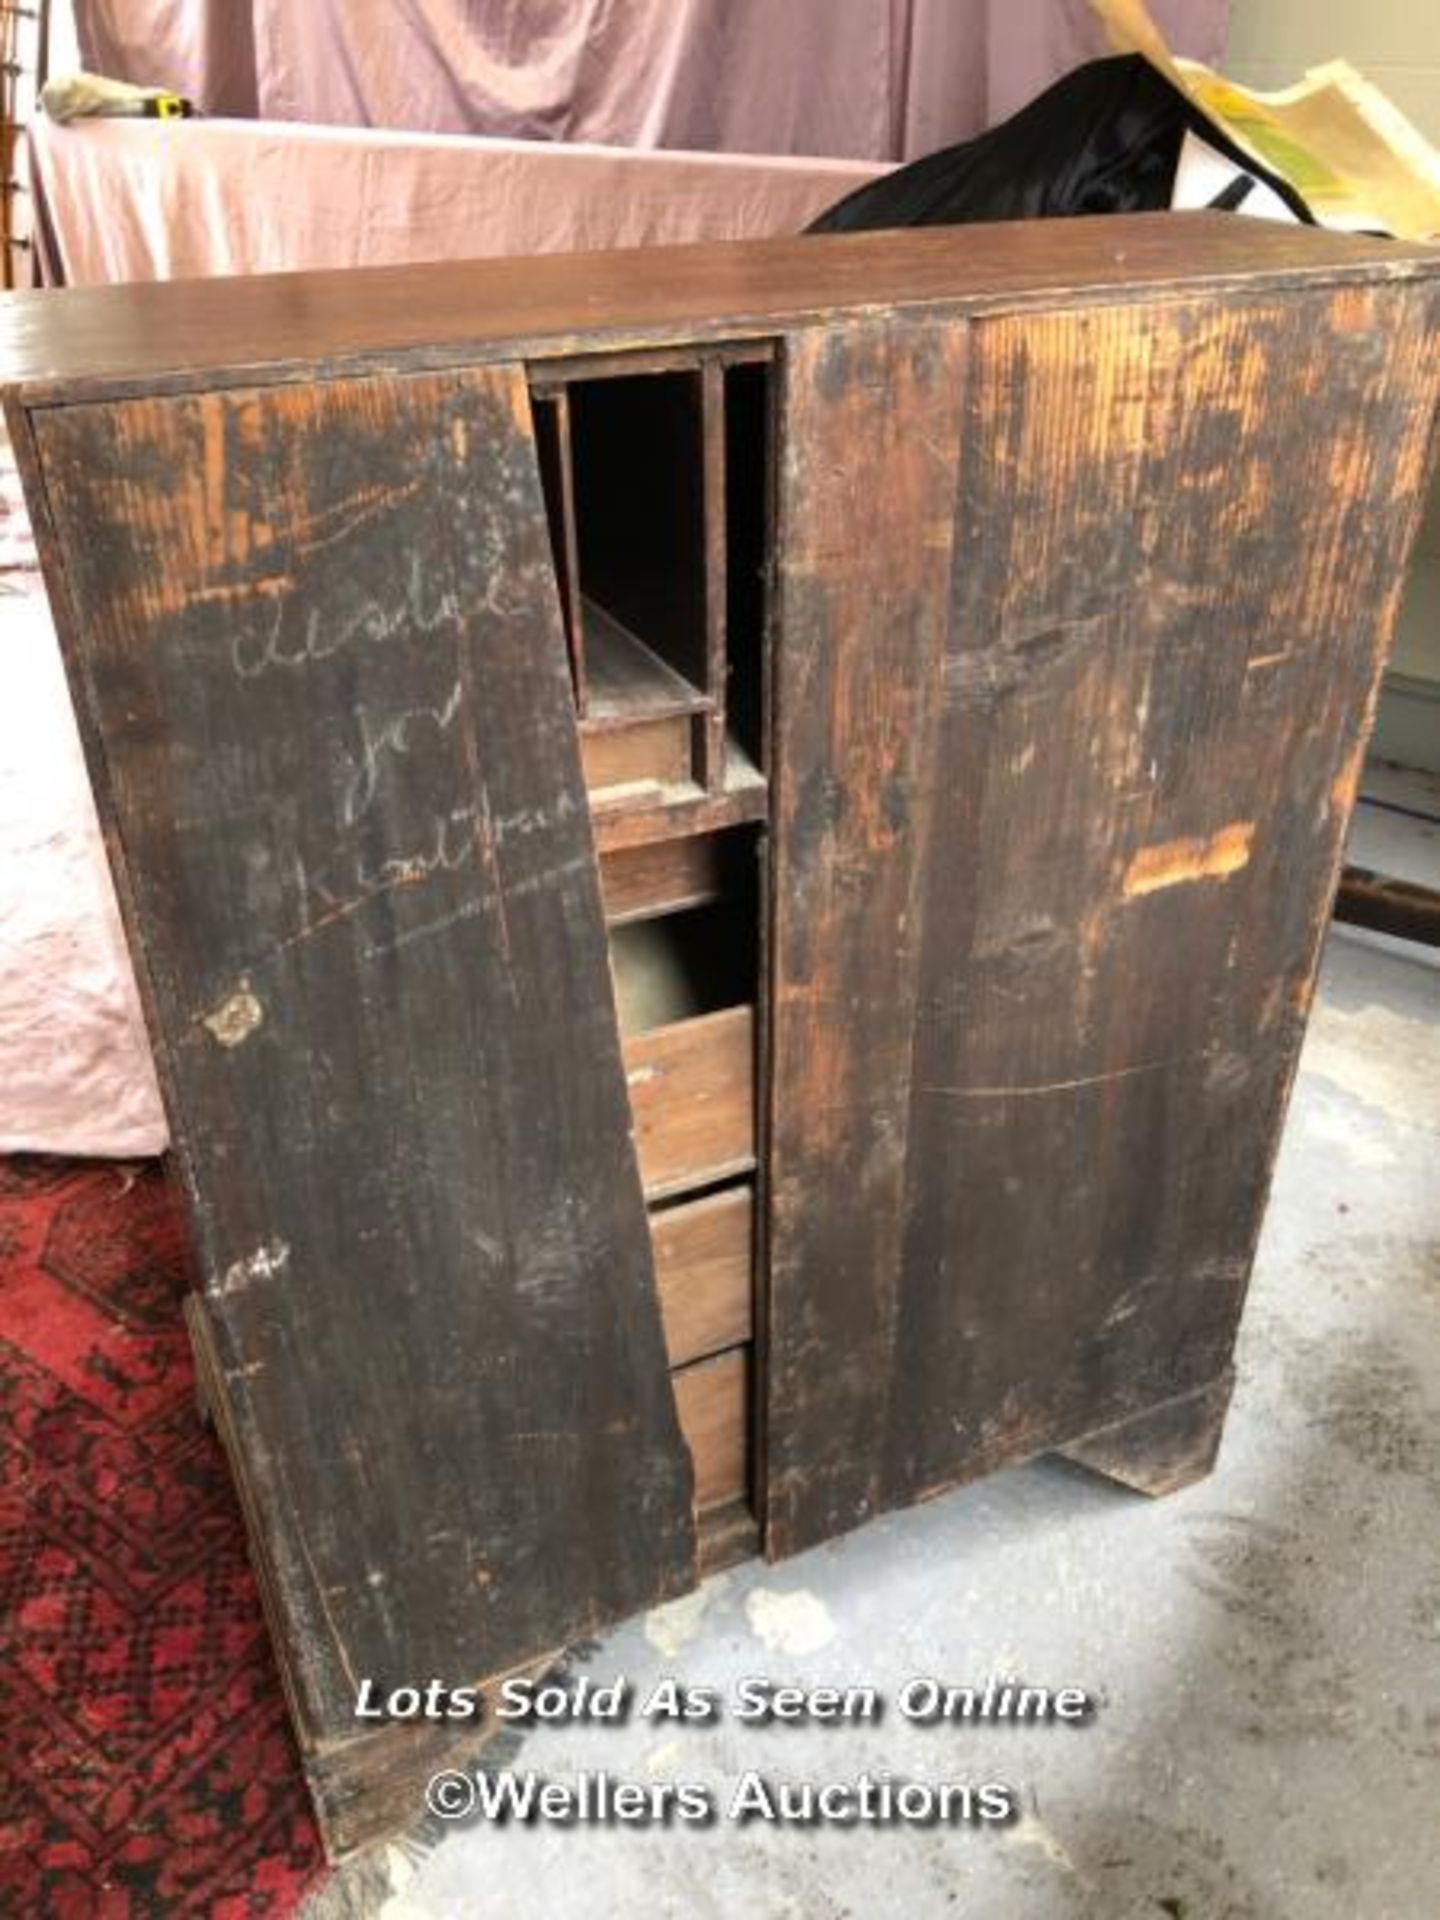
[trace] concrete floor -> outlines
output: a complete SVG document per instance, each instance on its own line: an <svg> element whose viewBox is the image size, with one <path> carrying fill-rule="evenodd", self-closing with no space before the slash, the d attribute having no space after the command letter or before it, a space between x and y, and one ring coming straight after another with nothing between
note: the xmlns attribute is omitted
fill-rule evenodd
<svg viewBox="0 0 1440 1920"><path fill-rule="evenodd" d="M1086 1727L913 1727L900 1719L827 1727L568 1727L529 1734L512 1764L563 1780L586 1768L637 1781L698 1780L728 1793L745 1769L812 1783L881 1772L921 1780L1002 1780L1021 1788L1024 1816L1008 1828L614 1829L462 1825L377 1854L346 1874L312 1911L395 1920L600 1920L961 1915L1031 1920L1433 1920L1440 1911L1440 955L1338 927L1332 934L1239 1347L1239 1385L1216 1475L1168 1501L1152 1505L1055 1462L1016 1469L773 1570L754 1564L711 1581L700 1595L614 1634L576 1671L598 1681L624 1674L642 1691L664 1674L729 1691L740 1678L871 1684L890 1695L916 1674L979 1684L992 1672L1093 1690L1104 1704ZM1351 858L1440 885L1440 832L1368 807L1359 816ZM1440 782L1373 769L1370 791L1440 814Z"/></svg>

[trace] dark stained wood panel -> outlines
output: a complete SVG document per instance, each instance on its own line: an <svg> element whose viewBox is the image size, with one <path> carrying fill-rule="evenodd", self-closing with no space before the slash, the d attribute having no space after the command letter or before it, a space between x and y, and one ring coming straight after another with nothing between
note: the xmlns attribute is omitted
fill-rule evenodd
<svg viewBox="0 0 1440 1920"><path fill-rule="evenodd" d="M1423 477L1439 350L1432 293L1350 288L1307 297L1076 311L975 321L968 364L949 638L923 754L935 755L932 810L898 809L867 705L839 694L878 635L838 616L824 697L809 720L783 689L811 673L806 623L782 624L780 766L833 765L840 794L776 800L776 1048L768 1439L773 1553L800 1548L866 1516L1188 1395L1222 1413L1225 1375ZM875 1202L865 1243L873 1298L865 1300L830 1226L862 1175ZM804 550L783 596L803 608L817 570ZM795 526L813 512L812 477L789 472ZM846 1113L838 1159L820 1154L830 1103ZM894 910L896 966L878 943L876 902ZM849 568L832 559L825 604L845 608ZM808 1074L785 1035L804 1017ZM827 748L817 740L827 710L845 718ZM931 653L917 636L910 673Z"/></svg>
<svg viewBox="0 0 1440 1920"><path fill-rule="evenodd" d="M305 377L358 361L377 371L482 358L544 357L762 336L850 312L924 304L975 310L1162 294L1208 279L1236 288L1310 280L1395 278L1434 272L1435 248L1234 219L1229 213L1162 213L1127 216L1123 228L1110 216L940 229L816 236L445 264L322 271L173 282L8 296L0 305L0 384L110 380L148 384L170 377L232 384L258 377Z"/></svg>
<svg viewBox="0 0 1440 1920"><path fill-rule="evenodd" d="M505 367L475 373L54 409L35 421L50 504L65 560L71 659L123 884L204 1267L202 1309L303 1734L322 1745L353 1735L356 1684L464 1683L517 1665L693 1584L692 1474L673 1405L611 995L598 880L523 376Z"/></svg>
<svg viewBox="0 0 1440 1920"><path fill-rule="evenodd" d="M892 1360L886 1498L903 1501L1212 1384L1228 1364L1423 476L1436 367L1432 294L1350 289L1303 299L1215 302L978 323L974 333L941 754L948 781L929 850L908 1156L903 1301Z"/></svg>
<svg viewBox="0 0 1440 1920"><path fill-rule="evenodd" d="M922 905L922 857L935 791L966 341L963 328L879 319L791 337L784 350L772 831L775 863L771 1025L770 1221L764 1430L767 1551L776 1557L843 1530L879 1504L890 1380L875 1359L891 1351L898 1303L908 1108Z"/></svg>

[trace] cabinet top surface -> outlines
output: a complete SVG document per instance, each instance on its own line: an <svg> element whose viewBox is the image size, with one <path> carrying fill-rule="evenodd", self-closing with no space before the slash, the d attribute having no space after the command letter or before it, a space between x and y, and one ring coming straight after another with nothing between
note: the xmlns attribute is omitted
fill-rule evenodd
<svg viewBox="0 0 1440 1920"><path fill-rule="evenodd" d="M426 265L304 272L13 294L0 298L0 385L126 386L297 377L316 372L434 366L472 359L555 357L586 350L741 339L852 313L931 307L977 313L1218 289L1259 291L1347 281L1370 282L1440 275L1440 249L1209 213L1160 213L779 239Z"/></svg>

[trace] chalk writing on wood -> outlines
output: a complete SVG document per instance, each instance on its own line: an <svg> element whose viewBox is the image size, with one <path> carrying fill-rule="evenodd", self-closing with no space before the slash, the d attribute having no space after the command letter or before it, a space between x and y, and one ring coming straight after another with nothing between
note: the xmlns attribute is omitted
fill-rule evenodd
<svg viewBox="0 0 1440 1920"><path fill-rule="evenodd" d="M171 1114L208 1278L201 1309L303 1732L310 1741L353 1737L354 1673L391 1685L419 1674L468 1685L689 1587L695 1569L690 1466L674 1413L609 980L600 893L523 376L506 367L473 373L71 406L39 422L48 483L71 551L85 701L107 748L98 768L125 861L132 931L152 1003Z"/></svg>

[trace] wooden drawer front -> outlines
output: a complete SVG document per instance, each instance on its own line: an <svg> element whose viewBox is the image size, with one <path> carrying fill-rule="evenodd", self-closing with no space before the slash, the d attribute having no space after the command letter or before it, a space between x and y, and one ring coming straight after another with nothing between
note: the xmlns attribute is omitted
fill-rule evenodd
<svg viewBox="0 0 1440 1920"><path fill-rule="evenodd" d="M626 786L663 786L688 782L692 779L692 724L689 716L677 715L624 727L581 732L581 758L586 786L593 793Z"/></svg>
<svg viewBox="0 0 1440 1920"><path fill-rule="evenodd" d="M702 1511L745 1498L747 1478L750 1351L744 1347L685 1368L672 1375L679 1424L694 1461L696 1510Z"/></svg>
<svg viewBox="0 0 1440 1920"><path fill-rule="evenodd" d="M646 1195L652 1200L752 1170L755 1164L754 1084L754 1009L745 1005L632 1035L622 1045L634 1123L636 1148Z"/></svg>
<svg viewBox="0 0 1440 1920"><path fill-rule="evenodd" d="M678 1367L750 1340L753 1331L752 1262L754 1199L749 1186L706 1196L650 1217L662 1317L670 1363Z"/></svg>
<svg viewBox="0 0 1440 1920"><path fill-rule="evenodd" d="M706 904L719 896L721 881L721 852L713 835L692 835L687 837L620 849L602 855L600 863L602 889L607 922L613 926Z"/></svg>

